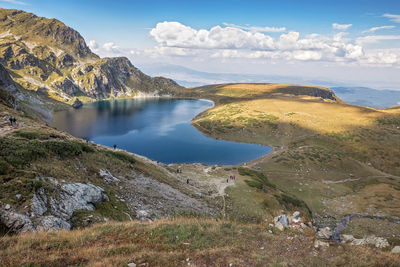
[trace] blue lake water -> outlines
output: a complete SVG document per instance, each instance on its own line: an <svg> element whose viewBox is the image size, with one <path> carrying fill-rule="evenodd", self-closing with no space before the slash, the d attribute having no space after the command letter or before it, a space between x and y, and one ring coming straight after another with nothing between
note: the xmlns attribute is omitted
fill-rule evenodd
<svg viewBox="0 0 400 267"><path fill-rule="evenodd" d="M70 133L75 136L87 139L96 143L111 147L115 144L120 148L139 154L163 163L198 163L228 165L246 162L256 159L272 151L270 147L261 145L241 143L219 140L205 136L190 124L192 119L201 112L213 106L213 102L206 100L191 100L161 99L156 98L152 99L128 99L96 102L87 104L78 109L55 112L52 126Z"/></svg>

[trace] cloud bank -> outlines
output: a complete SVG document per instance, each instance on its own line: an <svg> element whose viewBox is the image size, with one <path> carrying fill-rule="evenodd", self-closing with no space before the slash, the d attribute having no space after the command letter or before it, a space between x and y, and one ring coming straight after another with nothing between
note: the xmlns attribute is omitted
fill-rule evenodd
<svg viewBox="0 0 400 267"><path fill-rule="evenodd" d="M354 40L346 37L347 33L342 31L332 35L326 35L314 34L303 36L298 32L290 31L283 33L276 37L266 34L273 28L259 27L247 27L227 24L223 27L218 25L207 29L196 29L178 22L165 21L159 23L148 33L157 43L157 47L146 52L161 55L192 56L207 56L214 58L279 59L289 61L321 61L334 62L357 63L363 65L388 65L399 64L400 55L392 51L365 50L364 45L387 40L398 40L400 36L394 35L372 35L360 37ZM335 29L347 30L353 24L341 24L333 23ZM381 29L386 29L392 26L383 26L369 29L368 32L374 32ZM286 29L275 28L272 32L277 33Z"/></svg>

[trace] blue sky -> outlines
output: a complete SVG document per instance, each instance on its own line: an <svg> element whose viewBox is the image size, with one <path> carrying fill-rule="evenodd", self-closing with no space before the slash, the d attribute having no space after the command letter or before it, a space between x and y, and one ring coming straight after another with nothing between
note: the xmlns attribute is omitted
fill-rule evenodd
<svg viewBox="0 0 400 267"><path fill-rule="evenodd" d="M340 1L318 0L300 1L158 1L140 1L116 0L112 1L72 0L65 1L45 0L0 0L0 7L22 9L46 17L59 19L69 26L79 31L94 51L102 56L128 56L136 65L161 63L181 65L202 71L221 72L291 75L303 75L308 77L325 79L333 75L343 81L365 80L375 84L384 83L392 89L400 88L400 79L397 74L400 70L400 4L399 0L387 1Z"/></svg>

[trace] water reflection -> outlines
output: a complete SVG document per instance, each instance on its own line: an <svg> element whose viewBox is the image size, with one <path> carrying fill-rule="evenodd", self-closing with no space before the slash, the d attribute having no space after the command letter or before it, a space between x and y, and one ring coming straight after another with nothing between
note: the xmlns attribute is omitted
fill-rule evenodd
<svg viewBox="0 0 400 267"><path fill-rule="evenodd" d="M56 112L52 126L69 132L75 136L85 138L107 146L112 146L116 144L121 148L134 152L165 163L191 162L200 162L208 164L236 164L251 160L270 152L271 148L264 146L231 142L213 139L205 136L190 125L191 119L199 113L213 105L211 101L201 100L144 99L127 99L112 101L101 101L84 105L81 109Z"/></svg>

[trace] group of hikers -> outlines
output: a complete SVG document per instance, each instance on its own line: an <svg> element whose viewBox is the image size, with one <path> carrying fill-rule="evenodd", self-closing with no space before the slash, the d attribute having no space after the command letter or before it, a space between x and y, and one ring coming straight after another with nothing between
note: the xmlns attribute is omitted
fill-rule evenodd
<svg viewBox="0 0 400 267"><path fill-rule="evenodd" d="M228 184L229 180L234 180L235 181L236 180L236 176L235 175L231 175L229 179L226 180Z"/></svg>
<svg viewBox="0 0 400 267"><path fill-rule="evenodd" d="M9 121L11 126L17 126L17 121L15 117L9 117L8 120Z"/></svg>
<svg viewBox="0 0 400 267"><path fill-rule="evenodd" d="M226 182L229 183L229 180L234 181L236 181L236 176L234 175L230 175L229 179L226 179ZM179 168L175 171L178 173L182 173L182 170L183 169ZM190 184L190 180L188 178L186 181L187 184Z"/></svg>

